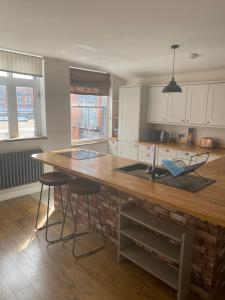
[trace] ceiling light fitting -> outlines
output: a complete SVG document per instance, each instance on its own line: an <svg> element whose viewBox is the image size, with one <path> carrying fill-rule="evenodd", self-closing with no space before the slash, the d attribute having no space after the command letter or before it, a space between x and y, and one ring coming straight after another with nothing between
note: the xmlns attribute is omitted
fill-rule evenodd
<svg viewBox="0 0 225 300"><path fill-rule="evenodd" d="M174 72L175 58L175 52L177 48L178 50L179 46L180 45L172 45L171 48L172 49L174 50L173 62L172 77L172 78L168 85L163 88L163 93L171 93L182 92L182 90L180 86L176 83L174 76Z"/></svg>

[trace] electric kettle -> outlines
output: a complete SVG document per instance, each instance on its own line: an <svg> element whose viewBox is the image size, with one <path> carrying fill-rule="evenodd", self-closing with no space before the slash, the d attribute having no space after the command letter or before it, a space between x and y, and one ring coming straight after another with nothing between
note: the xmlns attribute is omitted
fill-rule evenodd
<svg viewBox="0 0 225 300"><path fill-rule="evenodd" d="M161 131L160 137L160 141L161 143L165 143L169 141L169 133L166 131Z"/></svg>

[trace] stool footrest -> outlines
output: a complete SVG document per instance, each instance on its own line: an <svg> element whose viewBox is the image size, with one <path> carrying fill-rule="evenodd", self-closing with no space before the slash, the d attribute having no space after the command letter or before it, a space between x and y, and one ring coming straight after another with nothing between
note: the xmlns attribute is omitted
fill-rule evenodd
<svg viewBox="0 0 225 300"><path fill-rule="evenodd" d="M63 223L61 222L63 221L58 221L50 224L48 224L48 227L53 226L59 224ZM47 225L45 225L43 226L38 228L37 226L35 229L36 231L40 231L44 229L46 229Z"/></svg>
<svg viewBox="0 0 225 300"><path fill-rule="evenodd" d="M48 240L48 245L47 246L60 242L65 242L73 238L73 234L69 234L61 238L55 240L49 241Z"/></svg>

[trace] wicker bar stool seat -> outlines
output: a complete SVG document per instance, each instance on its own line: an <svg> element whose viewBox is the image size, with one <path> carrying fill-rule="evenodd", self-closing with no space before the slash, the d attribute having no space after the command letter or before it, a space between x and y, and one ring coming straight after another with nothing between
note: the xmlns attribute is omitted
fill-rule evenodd
<svg viewBox="0 0 225 300"><path fill-rule="evenodd" d="M100 250L104 247L105 243L103 228L100 211L99 205L99 201L96 195L100 190L100 185L88 179L81 178L77 178L70 181L68 185L68 191L66 211L64 216L65 218L63 223L65 223L66 215L68 210L68 206L70 206L71 211L74 224L73 243L73 247L72 252L74 257L79 258L93 254ZM79 254L76 253L76 241L78 236L90 233L91 221L90 211L90 207L89 203L93 198L96 202L97 206L98 218L101 230L101 235L103 243L102 245L98 247L93 250L83 253ZM78 233L77 230L78 208L79 210L81 200L86 201L87 205L88 219L88 231ZM71 197L72 194L76 194L77 196L76 200L72 200ZM72 206L72 201L75 201L75 212ZM89 199L90 194L93 196Z"/></svg>
<svg viewBox="0 0 225 300"><path fill-rule="evenodd" d="M60 238L53 240L49 240L48 235L48 227L53 226L58 224L62 224L64 219L65 211L63 203L62 195L62 191L61 187L64 185L68 184L70 177L67 175L63 173L59 172L48 172L50 173L45 173L41 175L39 180L41 183L41 189L36 218L35 229L38 231L45 229L45 238L47 243L52 244L62 241L63 229L64 226L62 226L60 234ZM61 194L60 200L62 208L62 220L49 224L49 218L50 198L50 188L52 187L59 187L60 191L60 196ZM45 185L49 186L48 187L48 193L47 208L46 223L44 226L38 227L38 223L40 211L41 201L42 203L43 186ZM69 237L64 237L67 238Z"/></svg>

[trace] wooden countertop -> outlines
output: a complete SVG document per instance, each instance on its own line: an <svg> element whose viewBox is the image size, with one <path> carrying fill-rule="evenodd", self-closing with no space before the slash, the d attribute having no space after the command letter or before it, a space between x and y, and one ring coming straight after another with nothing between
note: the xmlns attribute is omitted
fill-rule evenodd
<svg viewBox="0 0 225 300"><path fill-rule="evenodd" d="M33 158L41 161L47 164L63 170L71 174L88 178L105 185L128 193L135 196L169 208L173 208L179 211L210 222L225 227L225 156L213 161L202 167L200 173L205 176L216 179L216 182L200 191L193 193L177 189L154 182L146 180L126 174L114 171L113 169L135 163L135 161L123 158L116 157L108 155L96 158L84 160L76 160L57 154L62 151L55 152L34 154Z"/></svg>
<svg viewBox="0 0 225 300"><path fill-rule="evenodd" d="M207 152L220 156L225 156L225 148L220 148L218 147L210 149L211 148L201 148L200 146L196 145L192 145L188 146L187 144L175 143L155 143L157 146L167 148L171 148L182 151L194 152L198 153ZM148 145L152 145L154 144L153 142L145 141L139 141L138 144Z"/></svg>

